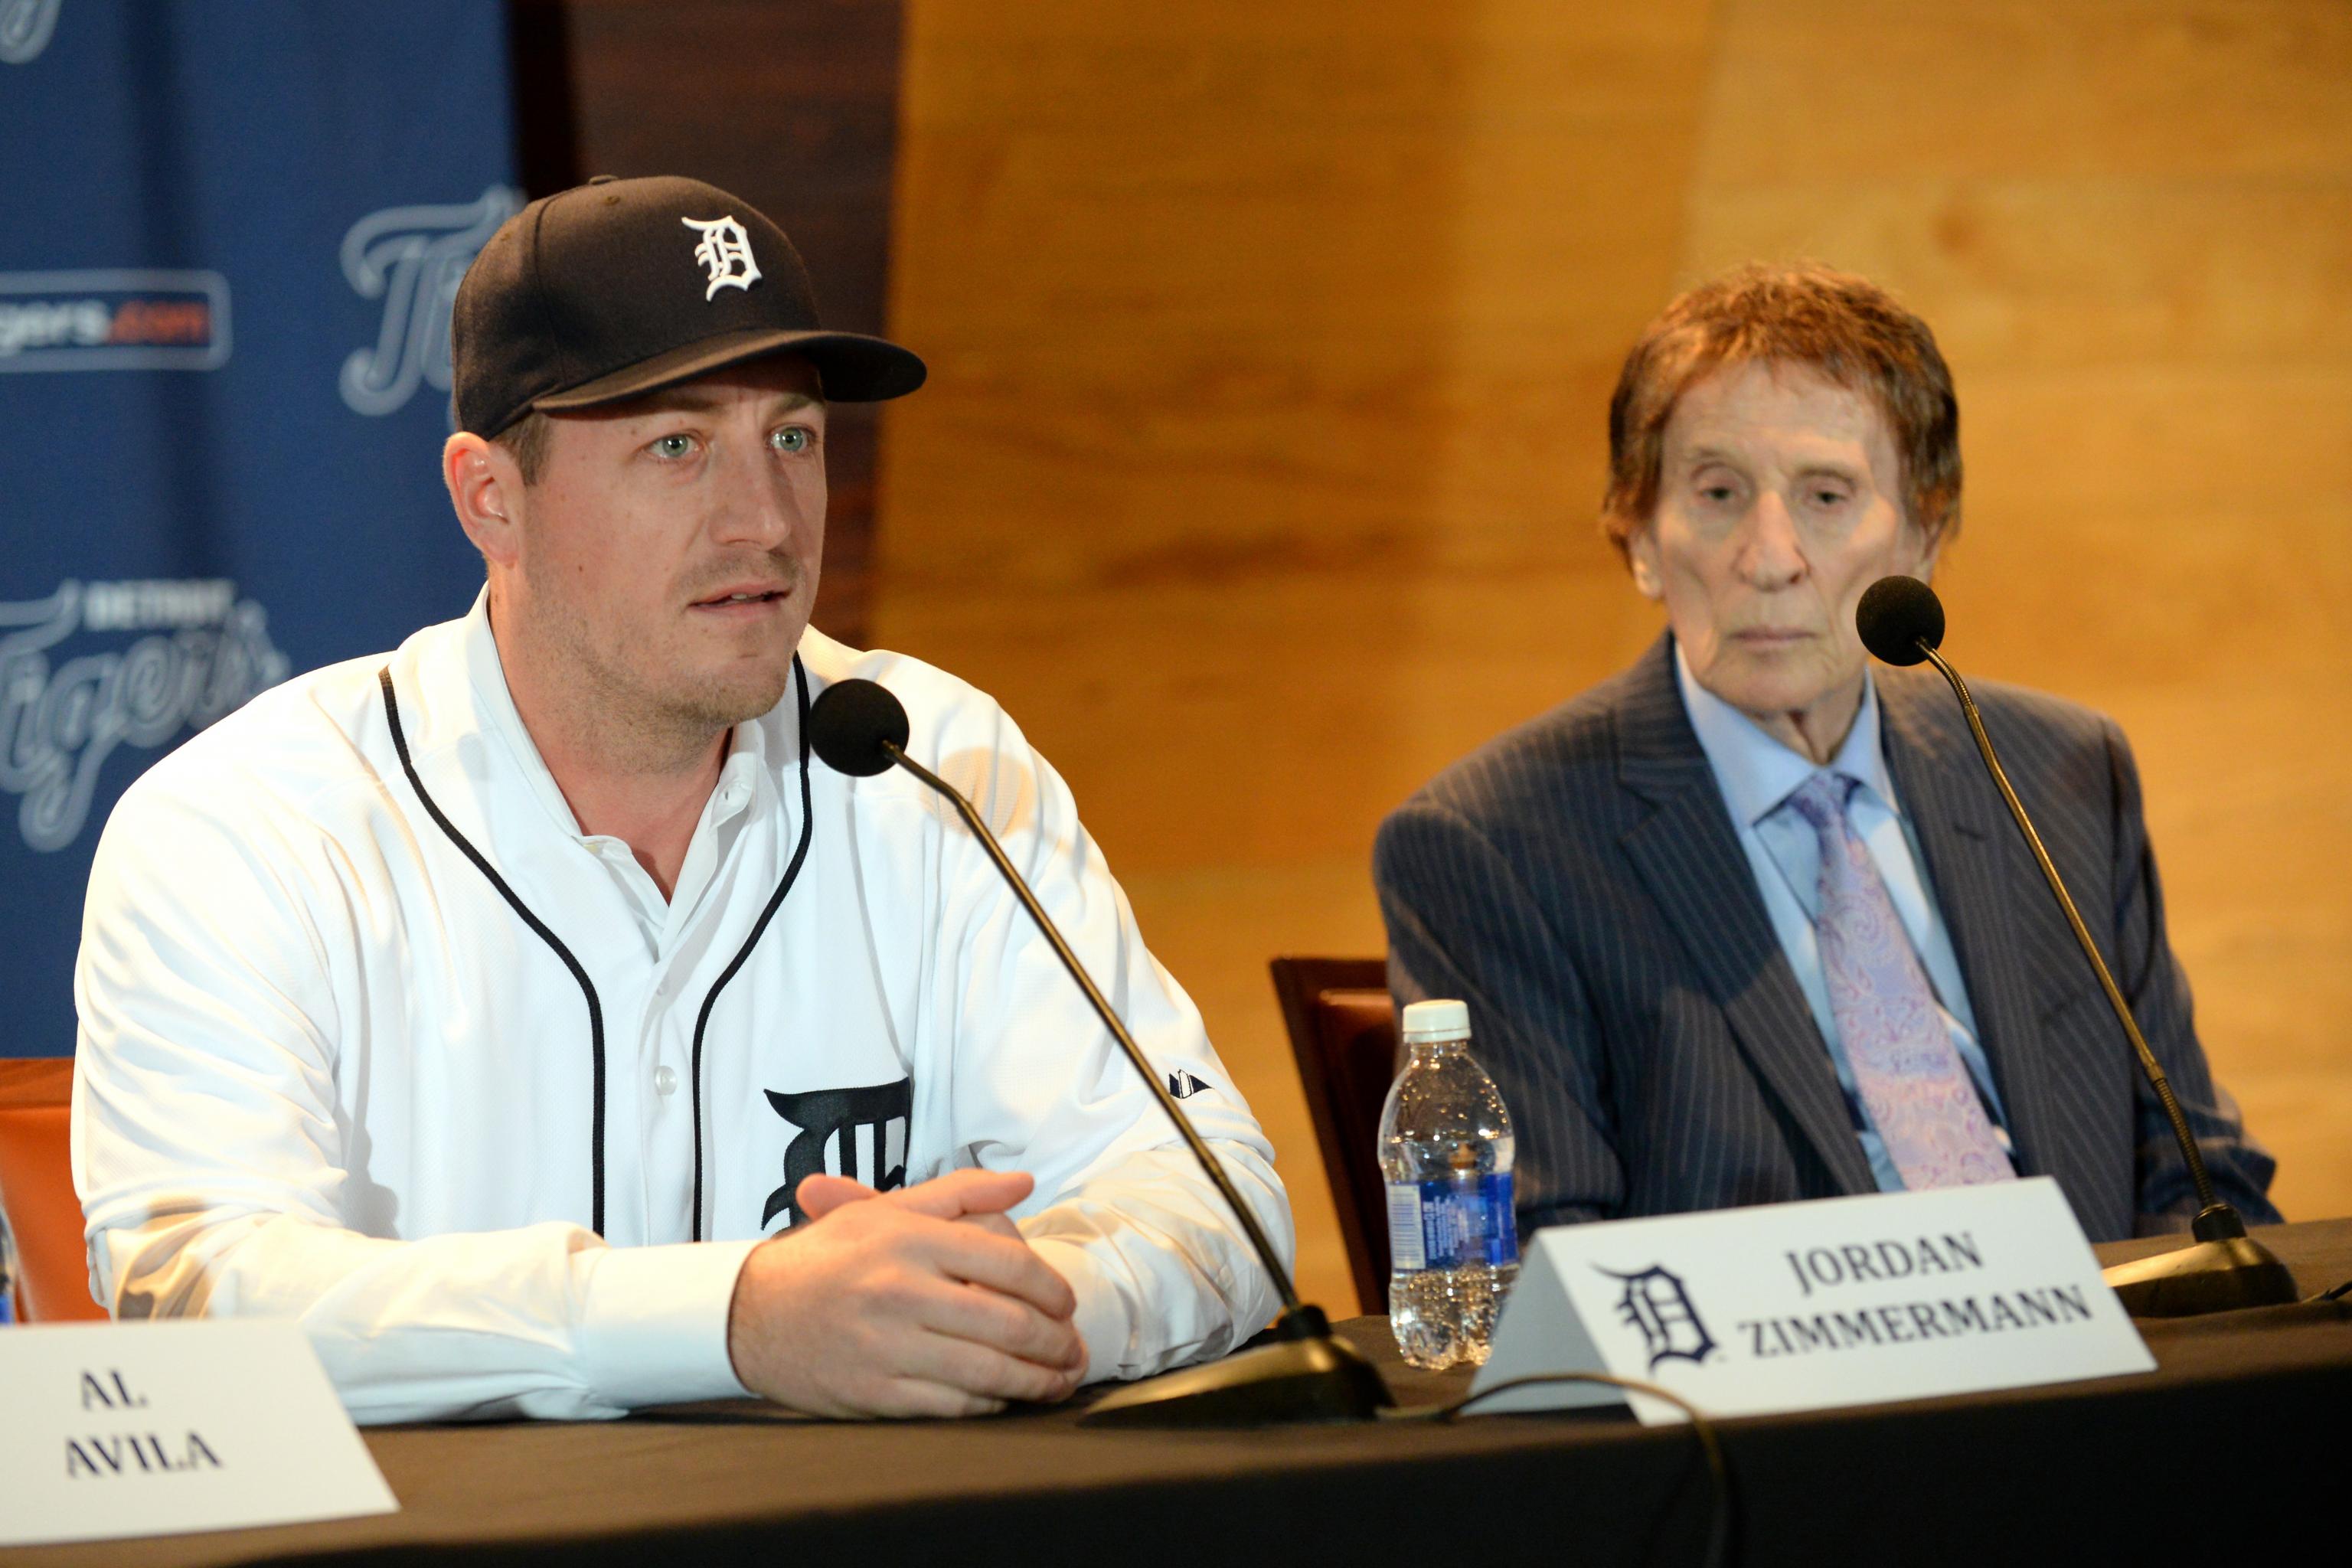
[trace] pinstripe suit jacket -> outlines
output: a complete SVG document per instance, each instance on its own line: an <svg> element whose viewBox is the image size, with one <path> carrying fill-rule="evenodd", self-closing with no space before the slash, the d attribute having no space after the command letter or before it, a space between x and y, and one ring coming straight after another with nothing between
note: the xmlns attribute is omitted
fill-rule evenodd
<svg viewBox="0 0 2352 1568"><path fill-rule="evenodd" d="M1501 737L1446 770L1382 824L1374 856L1396 1000L1459 996L1471 1007L1475 1052L1499 1082L1516 1122L1521 1227L1875 1191L1850 1110L1676 689L1670 638L1662 638L1630 671ZM2125 1038L1988 776L1952 696L1933 671L1877 669L1886 759L1954 944L2023 1173L2053 1175L2094 1241L2184 1226L2196 1204L2180 1153ZM1974 688L1988 731L2189 1118L2221 1194L2257 1224L2277 1217L2264 1194L2273 1168L2211 1078L2194 1032L2189 987L2169 948L2135 767L2121 731L2090 710L2017 688Z"/></svg>

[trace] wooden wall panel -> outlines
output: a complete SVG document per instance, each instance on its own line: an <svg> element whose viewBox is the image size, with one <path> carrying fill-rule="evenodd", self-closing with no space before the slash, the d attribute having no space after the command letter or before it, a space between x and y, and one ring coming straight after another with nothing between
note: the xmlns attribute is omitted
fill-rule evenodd
<svg viewBox="0 0 2352 1568"><path fill-rule="evenodd" d="M1671 273L1705 71L1705 3L1669 4L1626 15L1547 4L1254 5L1189 0L1160 6L915 5L909 14L893 322L934 363L934 384L894 413L875 620L879 640L943 662L999 694L1070 778L1159 954L1186 983L1280 1150L1300 1215L1305 1288L1340 1306L1352 1298L1264 965L1276 951L1377 951L1381 942L1364 866L1377 818L1444 758L1618 657L1629 641L1612 563L1591 535L1586 504L1601 468L1592 401ZM1563 618L1580 596L1603 612Z"/></svg>
<svg viewBox="0 0 2352 1568"><path fill-rule="evenodd" d="M2336 477L2352 440L2352 14L2333 0L1906 5L1893 0L1690 0L1634 9L1580 0L1265 5L1191 0L1148 7L914 0L907 32L892 322L934 365L932 386L893 412L875 608L876 639L944 663L995 692L1067 774L1161 958L1188 985L1278 1145L1302 1220L1302 1284L1337 1307L1349 1293L1264 963L1275 952L1378 950L1366 859L1380 816L1452 756L1621 667L1657 629L1594 529L1608 390L1626 342L1678 286L1747 255L1814 255L1882 277L1937 323L1960 378L1969 476L1968 530L1943 581L1969 668L2035 681L2116 712L2138 742L2175 921L2215 1056L2284 1164L2280 1193L2297 1214L2352 1211L2352 1088L2342 1027L2352 974L2352 749L2328 743L2351 712L2352 512Z"/></svg>

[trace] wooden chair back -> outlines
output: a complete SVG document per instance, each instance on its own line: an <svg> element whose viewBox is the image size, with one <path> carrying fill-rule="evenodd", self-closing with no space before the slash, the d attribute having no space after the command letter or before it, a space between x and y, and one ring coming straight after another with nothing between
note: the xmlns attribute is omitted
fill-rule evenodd
<svg viewBox="0 0 2352 1568"><path fill-rule="evenodd" d="M69 1111L73 1061L68 1058L0 1059L0 1213L14 1241L16 1267L15 1306L19 1321L103 1320L108 1314L89 1296L81 1206L72 1181L69 1155Z"/></svg>
<svg viewBox="0 0 2352 1568"><path fill-rule="evenodd" d="M1384 1313L1391 1258L1386 1225L1385 1186L1377 1162L1377 1132L1385 1100L1397 1070L1398 1034L1383 958L1276 957L1270 968L1326 1169L1361 1311Z"/></svg>

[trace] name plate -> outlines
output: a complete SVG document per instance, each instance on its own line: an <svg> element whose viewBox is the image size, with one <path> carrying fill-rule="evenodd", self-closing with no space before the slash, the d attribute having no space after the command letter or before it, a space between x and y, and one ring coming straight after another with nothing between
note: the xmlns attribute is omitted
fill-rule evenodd
<svg viewBox="0 0 2352 1568"><path fill-rule="evenodd" d="M1535 1234L1474 1394L1521 1375L1589 1370L1658 1384L1715 1416L1790 1412L2023 1386L2152 1371L2156 1363L2113 1292L2056 1184L2046 1177L1968 1187L1844 1198L1549 1228ZM1644 1424L1678 1423L1684 1415L1663 1400L1590 1384L1533 1384L1481 1401L1473 1414L1628 1402Z"/></svg>
<svg viewBox="0 0 2352 1568"><path fill-rule="evenodd" d="M0 1331L0 1385L8 1394L0 1420L0 1547L269 1525L394 1511L399 1507L300 1330L291 1322L227 1321L21 1326Z"/></svg>

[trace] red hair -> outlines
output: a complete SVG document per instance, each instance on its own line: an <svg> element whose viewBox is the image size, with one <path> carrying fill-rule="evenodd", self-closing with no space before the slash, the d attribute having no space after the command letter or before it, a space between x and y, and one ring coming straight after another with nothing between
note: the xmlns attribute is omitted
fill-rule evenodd
<svg viewBox="0 0 2352 1568"><path fill-rule="evenodd" d="M1926 323L1867 279L1810 263L1779 266L1751 263L1688 290L1667 306L1628 353L1610 407L1610 473L1602 508L1602 530L1622 553L1630 535L1654 515L1661 480L1664 433L1678 400L1690 387L1720 369L1758 362L1804 366L1833 384L1869 397L1879 410L1900 458L1906 515L1933 545L1958 529L1962 477L1957 403L1949 372Z"/></svg>

